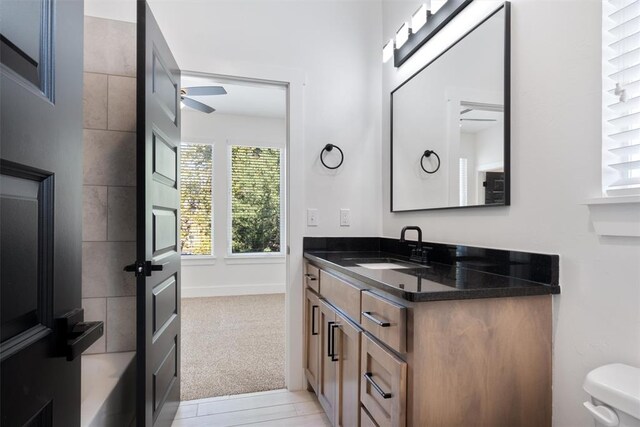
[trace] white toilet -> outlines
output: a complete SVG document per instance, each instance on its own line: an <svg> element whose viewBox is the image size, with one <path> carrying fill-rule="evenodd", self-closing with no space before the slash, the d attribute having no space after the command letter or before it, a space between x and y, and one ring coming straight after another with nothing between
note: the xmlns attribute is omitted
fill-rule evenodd
<svg viewBox="0 0 640 427"><path fill-rule="evenodd" d="M622 364L608 364L595 369L588 373L585 379L583 388L591 397L591 401L584 402L585 407L595 419L595 425L599 427L603 426L610 427L640 427L640 368L630 366Z"/></svg>

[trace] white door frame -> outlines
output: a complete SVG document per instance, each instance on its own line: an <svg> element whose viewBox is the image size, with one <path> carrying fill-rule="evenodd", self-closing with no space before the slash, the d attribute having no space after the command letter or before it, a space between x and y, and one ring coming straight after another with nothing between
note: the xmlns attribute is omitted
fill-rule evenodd
<svg viewBox="0 0 640 427"><path fill-rule="evenodd" d="M287 118L286 173L286 255L285 334L285 386L292 391L306 389L303 364L303 288L302 283L303 249L302 245L305 228L303 215L305 203L304 194L305 183L304 166L304 132L303 95L306 78L303 70L250 64L218 65L210 72L202 70L198 71L180 70L185 74L208 77L219 79L242 80L252 82L287 86Z"/></svg>

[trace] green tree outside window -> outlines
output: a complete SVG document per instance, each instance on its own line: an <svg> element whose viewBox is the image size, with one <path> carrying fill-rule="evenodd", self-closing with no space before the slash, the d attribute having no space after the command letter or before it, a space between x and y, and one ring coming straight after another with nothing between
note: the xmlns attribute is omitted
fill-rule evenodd
<svg viewBox="0 0 640 427"><path fill-rule="evenodd" d="M281 149L244 146L231 146L231 170L232 186L231 191L232 215L232 253L258 253L281 252L280 215Z"/></svg>

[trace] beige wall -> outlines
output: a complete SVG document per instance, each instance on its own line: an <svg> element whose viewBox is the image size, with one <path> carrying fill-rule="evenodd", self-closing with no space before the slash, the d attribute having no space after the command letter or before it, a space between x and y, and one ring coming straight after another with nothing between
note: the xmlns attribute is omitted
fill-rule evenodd
<svg viewBox="0 0 640 427"><path fill-rule="evenodd" d="M89 349L86 353L117 352L135 350L135 279L132 274L123 272L123 266L135 260L135 96L135 24L90 17L85 17L84 92L84 173L82 301L86 320L102 320L105 324L105 335Z"/></svg>

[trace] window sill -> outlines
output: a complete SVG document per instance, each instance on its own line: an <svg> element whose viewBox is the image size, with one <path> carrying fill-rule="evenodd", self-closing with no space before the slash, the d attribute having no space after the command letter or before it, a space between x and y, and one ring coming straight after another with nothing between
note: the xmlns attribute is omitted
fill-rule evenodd
<svg viewBox="0 0 640 427"><path fill-rule="evenodd" d="M588 199L585 204L590 206L595 205L615 205L636 204L640 204L640 195L635 196L618 196L602 197L598 198Z"/></svg>
<svg viewBox="0 0 640 427"><path fill-rule="evenodd" d="M585 203L589 208L591 220L597 234L603 236L628 237L640 237L640 196L620 196L618 197L606 197L590 199Z"/></svg>
<svg viewBox="0 0 640 427"><path fill-rule="evenodd" d="M242 255L230 255L224 258L226 264L232 265L237 264L282 264L286 263L286 256L283 254L263 255L263 254Z"/></svg>
<svg viewBox="0 0 640 427"><path fill-rule="evenodd" d="M181 257L181 265L186 266L200 266L215 265L217 259L214 255L209 256L197 255L185 255Z"/></svg>

